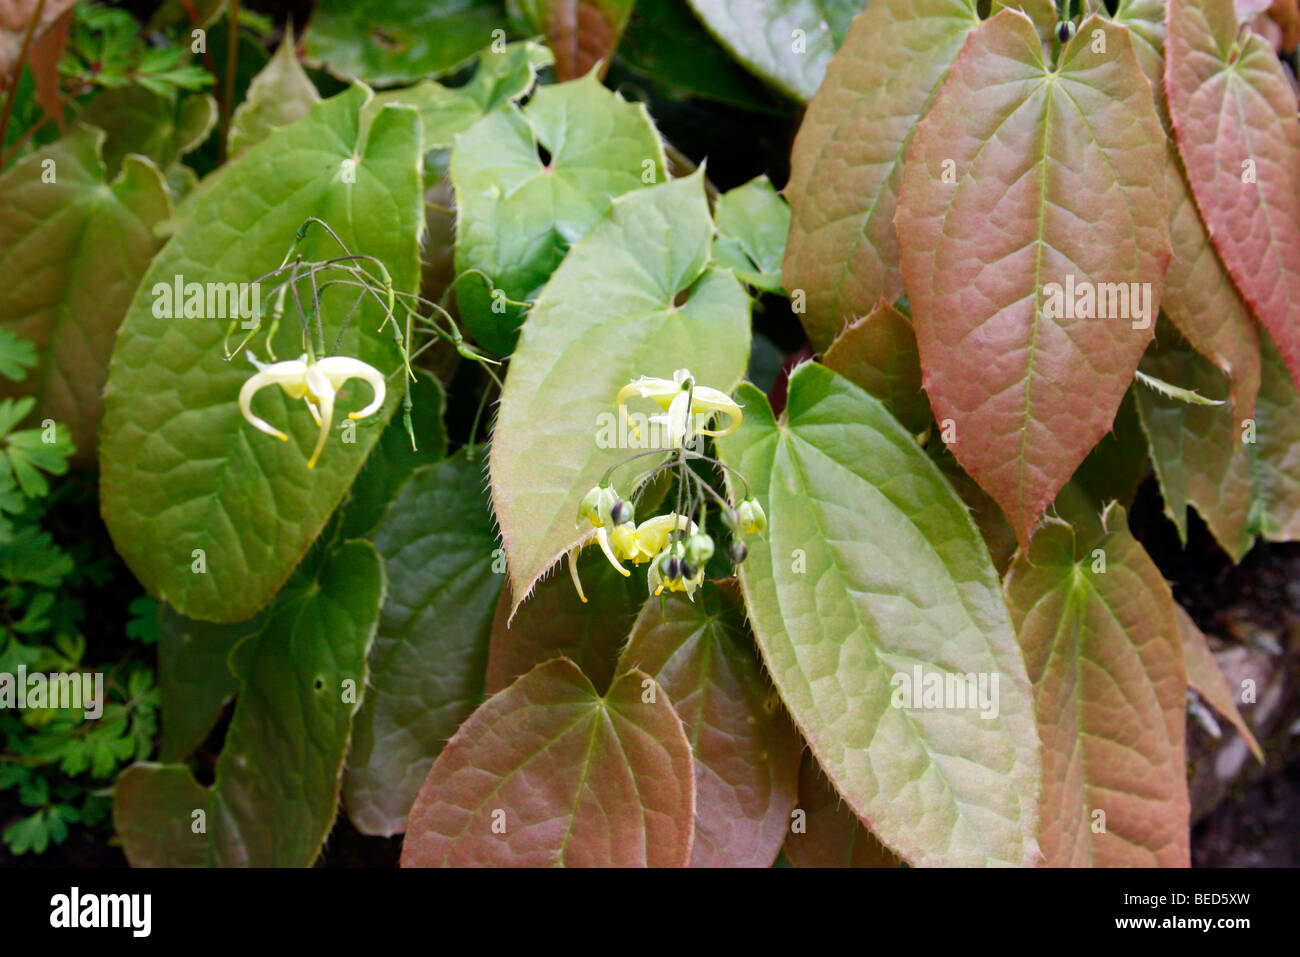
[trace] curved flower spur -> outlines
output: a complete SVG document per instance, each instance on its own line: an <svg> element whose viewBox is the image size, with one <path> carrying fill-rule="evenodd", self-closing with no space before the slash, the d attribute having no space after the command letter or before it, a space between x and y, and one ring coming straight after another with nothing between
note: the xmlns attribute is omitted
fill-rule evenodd
<svg viewBox="0 0 1300 957"><path fill-rule="evenodd" d="M703 530L710 498L720 507L723 522L734 534L727 553L733 563L741 563L748 553L741 537L764 530L767 521L760 504L748 494L748 483L739 472L699 450L697 436L724 436L737 430L743 418L741 407L724 392L696 384L689 370L679 369L671 380L641 376L622 388L616 398L620 419L627 422L626 401L636 395L654 401L666 412L648 417L649 424L669 429L667 446L638 454L609 469L599 484L587 492L579 505L576 526L589 523L593 530L568 552L570 571L578 597L587 602L576 568L577 554L587 545L596 542L612 565L624 576L631 575L621 562L648 564L647 587L654 597L673 591L684 592L690 600L704 581L705 567L716 551L712 537ZM634 505L620 495L609 482L615 469L646 456L669 454L668 459L634 477L633 486L638 487L663 470L677 470L676 506L672 511L636 524ZM711 487L688 463L701 461L736 474L746 489L746 498L737 507ZM720 413L728 417L724 428L708 429L711 418Z"/></svg>
<svg viewBox="0 0 1300 957"><path fill-rule="evenodd" d="M351 379L360 379L370 384L373 399L363 408L348 413L348 419L362 420L381 410L387 395L387 377L382 372L357 358L325 354L324 330L321 314L321 294L333 285L359 290L355 301L342 322L334 345L337 350L351 317L368 296L380 304L385 316L380 331L391 324L393 337L402 357L401 371L414 381L413 360L440 338L451 343L462 356L482 363L498 386L502 383L489 366L497 364L466 344L450 315L439 305L416 295L396 291L384 262L370 255L353 255L329 225L314 217L304 222L279 267L256 281L277 280L265 348L273 362L262 363L248 350L245 355L258 371L242 385L238 398L239 410L251 426L287 442L289 436L252 412L254 394L267 386L279 385L290 398L303 400L319 429L316 445L306 465L315 468L333 426L335 400L339 390ZM272 347L290 290L299 309L304 352L296 360L276 361ZM299 249L312 225L319 225L337 244L344 255L321 261L305 261ZM414 450L416 443L411 418L412 402L409 389L403 391L403 420ZM311 282L311 312L304 312L296 283L305 279ZM246 345L261 327L261 316L234 352ZM419 348L410 348L416 332L431 336ZM227 360L233 356L228 344L234 325L227 332ZM447 328L435 319L434 312L446 320ZM418 311L421 306L429 307L429 316ZM476 434L482 404L473 428ZM403 313L405 333L397 315Z"/></svg>

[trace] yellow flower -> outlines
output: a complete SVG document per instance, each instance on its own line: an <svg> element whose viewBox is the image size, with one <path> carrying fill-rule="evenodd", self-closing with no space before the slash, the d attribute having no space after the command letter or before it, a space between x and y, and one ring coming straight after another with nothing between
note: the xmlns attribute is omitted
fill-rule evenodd
<svg viewBox="0 0 1300 957"><path fill-rule="evenodd" d="M334 356L311 362L305 354L300 359L267 364L259 363L250 352L248 358L258 370L242 387L239 394L239 408L245 419L257 429L288 442L288 436L253 413L250 404L255 393L266 386L279 385L291 398L304 400L320 431L316 446L307 464L307 468L314 468L332 427L335 395L348 379L359 378L369 383L374 393L371 403L361 410L349 413L349 419L363 419L376 412L384 402L386 389L384 376L371 366L354 358Z"/></svg>
<svg viewBox="0 0 1300 957"><path fill-rule="evenodd" d="M692 565L687 558L685 545L680 541L666 548L651 564L647 576L648 587L651 594L656 597L664 591L682 591L693 602L693 592L702 585L704 577L704 564Z"/></svg>
<svg viewBox="0 0 1300 957"><path fill-rule="evenodd" d="M611 564L625 577L631 574L622 564L622 560L638 564L649 562L663 550L670 537L674 527L685 530L684 538L697 532L696 524L683 515L668 514L656 516L637 526L630 522L611 526L597 525L589 535L568 551L570 572L575 588L583 602L587 601L576 571L576 559L582 548L594 541L598 544Z"/></svg>
<svg viewBox="0 0 1300 957"><path fill-rule="evenodd" d="M728 395L710 387L695 384L688 369L675 370L672 380L642 376L620 389L616 399L621 419L626 420L626 401L634 396L651 399L667 412L650 416L649 422L667 428L671 447L678 447L693 440L697 434L712 436L725 436L736 430L742 422L741 407ZM706 426L711 417L720 412L728 416L726 427L719 430L709 430Z"/></svg>

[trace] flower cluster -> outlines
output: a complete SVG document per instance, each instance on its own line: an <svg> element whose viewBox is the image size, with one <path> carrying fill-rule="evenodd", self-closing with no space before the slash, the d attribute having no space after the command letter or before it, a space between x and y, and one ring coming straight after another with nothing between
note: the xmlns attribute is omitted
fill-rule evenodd
<svg viewBox="0 0 1300 957"><path fill-rule="evenodd" d="M620 415L626 415L625 402L634 395L656 401L666 412L648 421L667 426L673 438L672 450L657 450L657 454L669 453L669 459L641 474L644 480L663 470L677 469L677 508L637 524L633 503L620 495L609 481L613 469L585 495L578 507L576 527L590 527L590 532L569 551L570 572L581 600L587 601L577 574L576 559L582 548L594 541L623 576L631 575L623 562L647 566L647 585L652 596L679 590L693 600L694 592L703 584L706 565L715 553L714 539L702 529L710 496L721 508L723 521L734 535L727 554L737 565L748 555L742 536L762 532L766 526L766 515L756 498L747 497L735 507L688 466L698 459L726 469L730 467L692 448L697 436L722 436L738 428L742 419L741 407L719 390L696 386L689 370L677 370L672 380L642 377L626 385L616 396ZM717 412L729 416L725 429L709 430L709 421Z"/></svg>

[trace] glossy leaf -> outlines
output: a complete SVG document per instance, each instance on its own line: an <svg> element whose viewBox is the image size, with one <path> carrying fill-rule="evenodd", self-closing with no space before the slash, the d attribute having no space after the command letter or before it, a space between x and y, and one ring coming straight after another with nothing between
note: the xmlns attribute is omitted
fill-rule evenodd
<svg viewBox="0 0 1300 957"><path fill-rule="evenodd" d="M636 0L521 0L520 5L531 26L545 37L556 58L555 66L557 80L565 81L584 76L600 63L600 76L607 70Z"/></svg>
<svg viewBox="0 0 1300 957"><path fill-rule="evenodd" d="M691 749L667 695L648 677L636 671L623 675L602 698L572 662L557 660L539 666L488 701L466 721L436 761L413 807L402 854L402 866L685 866L691 855L694 786Z"/></svg>
<svg viewBox="0 0 1300 957"><path fill-rule="evenodd" d="M456 140L452 153L450 172L458 203L456 271L479 270L457 284L457 301L466 327L479 344L499 355L511 353L525 309L512 303L534 298L573 245L603 216L613 198L664 178L663 147L643 105L626 102L602 87L593 74L571 83L542 87L522 110L512 105L489 114Z"/></svg>
<svg viewBox="0 0 1300 957"><path fill-rule="evenodd" d="M781 267L790 221L790 208L774 189L766 176L760 176L723 194L717 201L716 218L718 237L714 244L713 255L716 261L732 269L741 280L764 291L777 292L781 291Z"/></svg>
<svg viewBox="0 0 1300 957"><path fill-rule="evenodd" d="M0 382L0 395L33 394L38 400L39 416L52 419L70 431L79 464L93 463L102 414L107 362L129 301L158 246L152 228L170 214L170 204L159 171L145 159L129 158L117 179L107 184L100 154L105 134L83 124L60 140L14 164L0 179L0 320L5 328L36 345L41 363L20 383Z"/></svg>
<svg viewBox="0 0 1300 957"><path fill-rule="evenodd" d="M1251 730L1241 715L1232 691L1210 648L1208 640L1180 605L1175 607L1188 677L1189 687L1197 692L1237 730L1257 759L1263 764L1264 759L1263 752Z"/></svg>
<svg viewBox="0 0 1300 957"><path fill-rule="evenodd" d="M880 298L893 303L903 292L894 219L904 160L917 121L929 106L971 29L979 24L974 0L873 0L855 22L827 72L827 79L809 105L794 144L787 195L793 213L783 273L786 289L804 291L806 311L800 318L815 349L825 349L847 321L871 312Z"/></svg>
<svg viewBox="0 0 1300 957"><path fill-rule="evenodd" d="M254 403L259 414L291 436L283 443L254 430L238 412L237 393L252 371L245 358L223 359L228 319L158 317L155 287L178 282L250 282L278 265L308 216L319 216L355 251L384 260L398 290L414 290L420 278L416 238L421 224L420 129L414 110L395 106L381 112L364 143L357 143L358 115L368 93L357 87L317 105L307 117L262 142L217 173L142 281L118 336L106 392L101 487L104 517L118 549L146 588L192 618L229 622L246 619L268 602L319 532L361 467L401 393L396 384L380 412L356 425L355 442L331 441L315 470L305 466L318 429L300 402L267 390ZM389 331L380 331L379 308L368 300L356 311L339 349L388 373L400 362ZM333 344L354 298L336 287L321 295L326 342ZM301 335L292 300L275 346L281 358L301 353ZM309 259L338 255L338 247L319 230L309 234L301 249ZM355 409L368 400L367 386L353 382L339 394L340 409ZM252 344L265 359L263 343Z"/></svg>
<svg viewBox="0 0 1300 957"><path fill-rule="evenodd" d="M1300 381L1300 163L1300 126L1293 89L1268 42L1246 31L1237 45L1238 23L1231 0L1168 0L1165 83L1178 146L1197 205L1220 256L1240 292L1279 347L1294 381Z"/></svg>
<svg viewBox="0 0 1300 957"><path fill-rule="evenodd" d="M211 789L199 787L182 765L137 765L123 774L115 800L115 819L131 864L297 867L311 866L334 822L353 717L367 682L366 657L375 634L385 588L383 563L368 542L352 541L313 554L297 571L266 616L264 627L231 650L228 665L241 686ZM193 845L194 810L203 810L207 837L201 850Z"/></svg>
<svg viewBox="0 0 1300 957"><path fill-rule="evenodd" d="M1006 593L1033 684L1044 766L1039 839L1048 866L1188 866L1190 822L1184 751L1186 674L1172 595L1158 569L1127 530L1123 509L1113 507L1105 513L1103 534L1099 539L1078 538L1070 526L1053 521L1041 528L1007 574Z"/></svg>
<svg viewBox="0 0 1300 957"><path fill-rule="evenodd" d="M561 656L571 659L589 679L599 693L607 690L613 678L620 651L646 599L646 583L643 575L623 577L601 556L591 553L579 561L579 573L588 602L581 601L568 574L557 574L538 583L529 599L512 615L514 608L509 586L503 588L493 621L486 680L488 693L496 693L539 664Z"/></svg>
<svg viewBox="0 0 1300 957"><path fill-rule="evenodd" d="M827 64L844 38L850 22L866 5L865 0L758 0L751 2L736 0L689 0L691 6L711 33L747 68L789 96L805 102L816 92L827 70Z"/></svg>
<svg viewBox="0 0 1300 957"><path fill-rule="evenodd" d="M693 602L675 595L663 603L652 597L645 604L619 660L619 672L640 671L654 678L670 697L683 724L696 763L695 836L691 862L693 867L769 867L781 848L795 803L802 743L763 673L736 603L719 592Z"/></svg>
<svg viewBox="0 0 1300 957"><path fill-rule="evenodd" d="M915 337L909 319L882 300L868 313L850 323L834 341L824 355L824 364L876 398L915 436L923 433L933 424L929 401L922 387L922 375Z"/></svg>
<svg viewBox="0 0 1300 957"><path fill-rule="evenodd" d="M418 790L442 746L482 700L492 615L505 577L494 569L495 534L482 480L483 462L460 453L437 465L417 469L392 502L373 540L386 565L390 585L370 663L371 677L365 703L358 714L343 792L349 816L362 833L388 835L402 831Z"/></svg>
<svg viewBox="0 0 1300 957"><path fill-rule="evenodd" d="M218 625L186 618L167 605L159 606L158 681L161 694L162 738L159 751L160 760L166 762L182 761L203 743L217 721L224 706L237 692L239 683L227 667L227 655L237 643L255 633L262 623L260 617L232 625Z"/></svg>
<svg viewBox="0 0 1300 957"><path fill-rule="evenodd" d="M476 52L493 42L493 30L505 28L504 8L498 0L321 0L314 8L305 37L307 58L343 78L354 78L376 86L400 85L449 72L467 63Z"/></svg>
<svg viewBox="0 0 1300 957"><path fill-rule="evenodd" d="M791 822L791 832L786 838L783 851L794 866L805 868L898 868L900 860L887 850L850 810L810 755L806 754L799 770L797 813L802 812L803 819Z"/></svg>
<svg viewBox="0 0 1300 957"><path fill-rule="evenodd" d="M320 99L318 92L298 61L291 20L279 49L252 81L245 100L234 111L230 124L228 152L231 157L236 157L277 129L291 124L306 115Z"/></svg>
<svg viewBox="0 0 1300 957"><path fill-rule="evenodd" d="M670 377L675 369L688 367L700 382L727 392L745 369L749 351L749 299L731 272L707 267L712 231L701 173L690 177L632 192L614 201L610 213L574 246L533 308L509 368L492 443L491 478L493 501L510 567L511 589L516 608L529 594L537 581L584 534L574 527L574 513L584 493L631 453L614 436L615 399L620 388L639 375ZM607 441L598 444L604 422Z"/></svg>
<svg viewBox="0 0 1300 957"><path fill-rule="evenodd" d="M1029 686L987 551L963 503L914 440L875 399L824 367L807 362L793 371L786 414L778 424L761 393L746 385L738 395L747 412L741 430L718 443L727 464L743 473L768 514L767 542L750 537L748 558L739 570L747 608L767 669L805 739L849 806L885 844L910 863L930 865L1031 864L1038 856L1034 839L1039 769ZM902 682L914 682L914 667L930 675L986 675L986 705L996 674L999 698L996 708L930 708L901 696Z"/></svg>
<svg viewBox="0 0 1300 957"><path fill-rule="evenodd" d="M1052 69L1028 17L1006 9L975 30L909 148L896 220L902 249L901 263L931 401L938 421L953 420L957 461L1000 503L1023 545L1039 516L1110 425L1153 331L1162 279L1169 259L1163 133L1126 30L1095 18L1085 20ZM1106 38L1106 53L1095 52L1090 33L1100 28ZM1075 303L1107 318L1075 318ZM1131 283L1141 308L1128 302Z"/></svg>

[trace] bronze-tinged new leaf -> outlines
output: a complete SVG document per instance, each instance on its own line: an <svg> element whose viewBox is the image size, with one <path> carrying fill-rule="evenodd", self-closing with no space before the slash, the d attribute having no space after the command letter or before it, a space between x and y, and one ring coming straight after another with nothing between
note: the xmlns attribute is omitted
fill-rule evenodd
<svg viewBox="0 0 1300 957"><path fill-rule="evenodd" d="M1017 11L1004 10L972 32L932 109L919 125L908 154L896 219L902 252L901 264L931 402L941 424L950 418L957 434L951 448L962 465L1001 505L1023 545L1039 515L1110 426L1155 324L1162 279L1170 256L1162 129L1126 29L1094 16L1084 22L1052 68L1031 20Z"/></svg>
<svg viewBox="0 0 1300 957"><path fill-rule="evenodd" d="M922 388L921 366L911 325L906 317L882 300L866 315L852 322L833 342L823 358L824 364L880 400L912 434L923 433L931 424L932 418L929 401Z"/></svg>
<svg viewBox="0 0 1300 957"><path fill-rule="evenodd" d="M632 11L634 0L523 0L521 6L533 28L543 34L555 55L556 80L563 82L583 76L599 64L602 78L607 70Z"/></svg>
<svg viewBox="0 0 1300 957"><path fill-rule="evenodd" d="M674 595L662 603L653 597L646 602L619 662L620 673L637 669L653 677L670 696L684 725L696 763L696 810L692 867L769 867L783 844L795 799L802 742L763 673L735 601L719 592L695 602Z"/></svg>
<svg viewBox="0 0 1300 957"><path fill-rule="evenodd" d="M794 866L804 868L898 868L900 859L888 851L852 812L820 769L811 754L806 754L799 772L798 804L791 821L790 834L786 840L783 850Z"/></svg>
<svg viewBox="0 0 1300 957"><path fill-rule="evenodd" d="M1300 161L1300 127L1295 94L1268 42L1247 31L1238 43L1238 26L1232 0L1170 0L1167 13L1165 83L1177 144L1197 204L1220 256L1242 295L1278 345L1293 379L1300 382Z"/></svg>
<svg viewBox="0 0 1300 957"><path fill-rule="evenodd" d="M824 350L847 321L869 312L880 298L893 302L903 293L893 219L905 155L916 121L929 105L968 34L978 23L974 0L874 0L853 22L840 50L828 67L826 78L810 104L794 144L787 195L793 215L782 272L785 289L804 291L807 311L800 318L815 348Z"/></svg>
<svg viewBox="0 0 1300 957"><path fill-rule="evenodd" d="M1262 749L1237 707L1232 691L1210 648L1208 640L1181 606L1175 606L1187 670L1189 686L1196 691L1217 711L1229 721L1246 742L1251 751L1261 763L1264 759Z"/></svg>
<svg viewBox="0 0 1300 957"><path fill-rule="evenodd" d="M411 812L402 854L402 866L686 866L691 854L694 811L694 775L690 745L667 694L648 676L635 670L620 677L603 698L570 660L558 659L539 666L480 707L457 732L432 767Z"/></svg>
<svg viewBox="0 0 1300 957"><path fill-rule="evenodd" d="M1186 674L1173 598L1158 569L1127 529L1123 510L1114 506L1103 517L1104 532L1099 538L1077 539L1075 529L1056 520L1040 528L1007 575L1005 591L1033 685L1043 764L1039 841L1049 866L1187 866L1189 862L1189 806L1184 757Z"/></svg>

